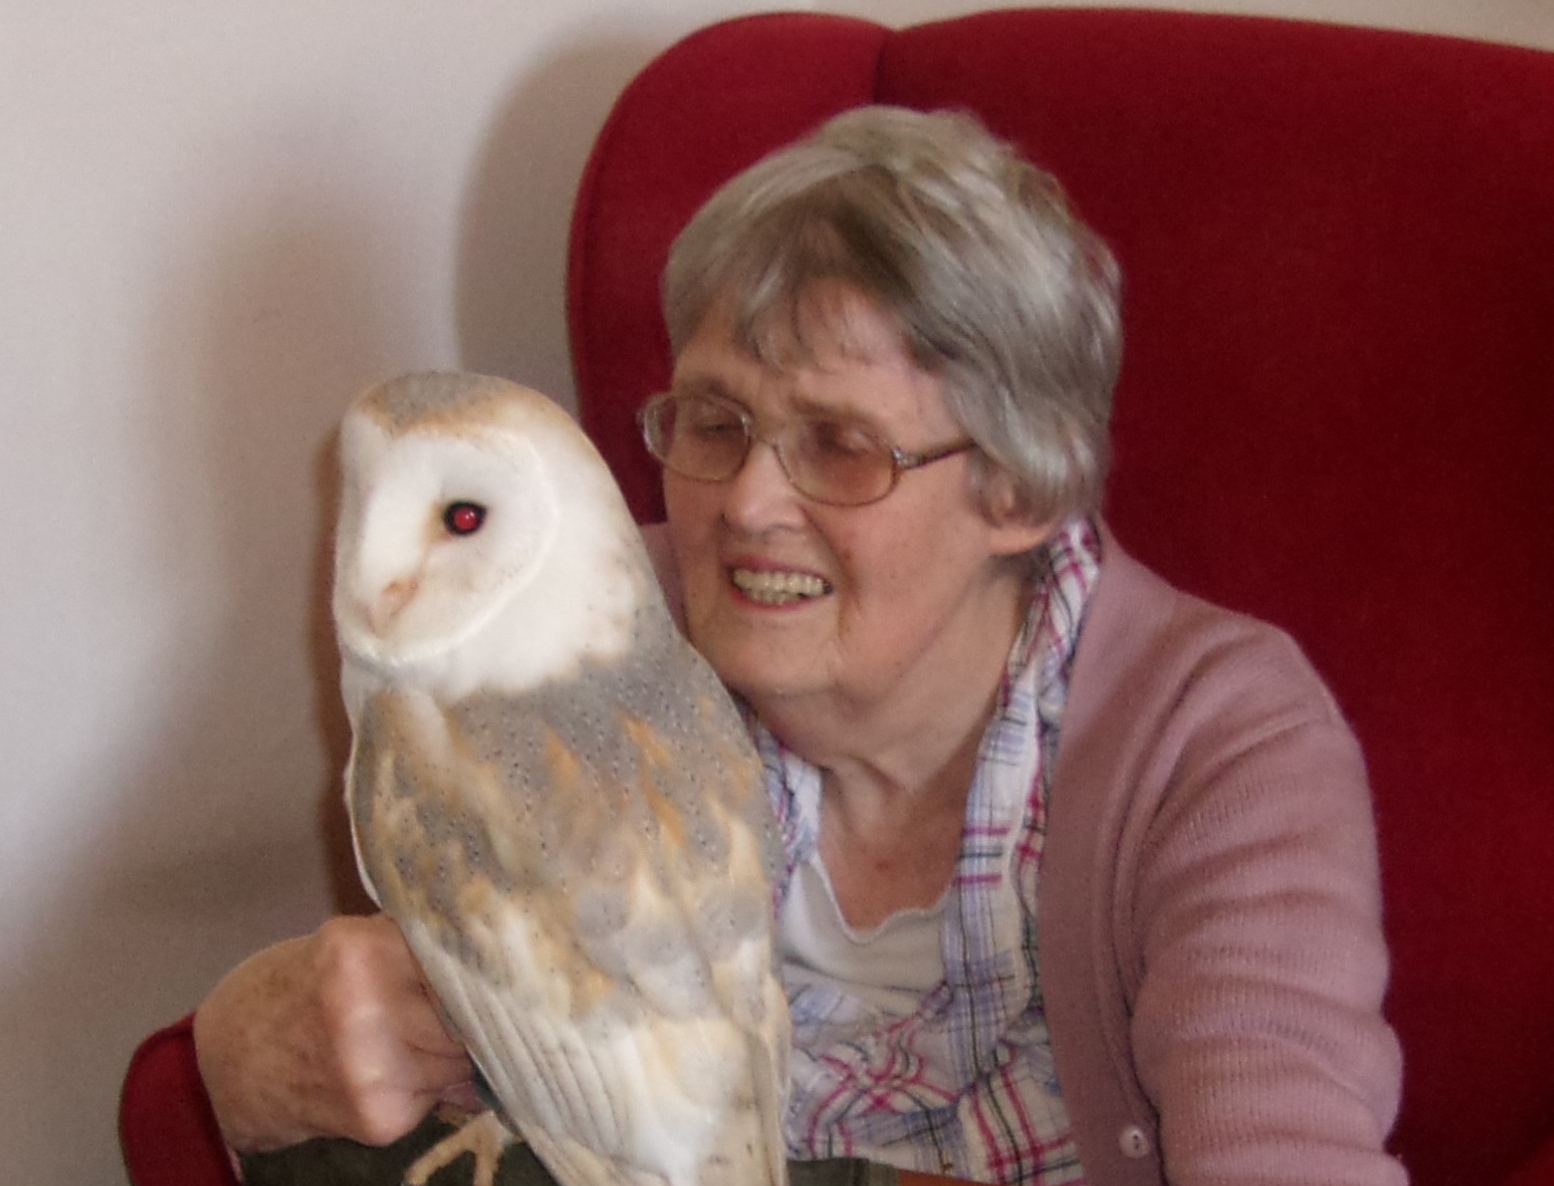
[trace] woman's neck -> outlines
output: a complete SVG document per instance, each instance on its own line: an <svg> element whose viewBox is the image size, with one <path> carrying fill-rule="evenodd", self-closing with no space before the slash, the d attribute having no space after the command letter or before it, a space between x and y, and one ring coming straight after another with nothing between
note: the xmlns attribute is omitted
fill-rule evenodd
<svg viewBox="0 0 1554 1186"><path fill-rule="evenodd" d="M954 874L959 855L965 813L987 718L980 725L967 731L959 747L940 764L906 779L886 775L878 766L849 760L823 770L820 810L820 853L844 919L855 928L873 928L899 910L930 907L942 897Z"/></svg>
<svg viewBox="0 0 1554 1186"><path fill-rule="evenodd" d="M834 697L785 700L777 696L753 705L762 721L784 745L822 771L821 855L847 922L869 928L900 909L930 906L940 898L954 873L966 805L986 728L1001 695L1009 653L1023 623L1029 596L1024 582L1013 581L999 604L949 650L955 662L934 661L914 671L882 697L866 703L848 702Z"/></svg>
<svg viewBox="0 0 1554 1186"><path fill-rule="evenodd" d="M952 629L881 690L854 694L837 687L810 695L756 694L746 698L763 724L788 748L813 765L837 775L846 786L875 786L908 798L930 791L970 742L974 766L975 749L1002 688L1010 652L1025 620L1030 594L1027 580L1011 572L996 583L972 613L960 613Z"/></svg>

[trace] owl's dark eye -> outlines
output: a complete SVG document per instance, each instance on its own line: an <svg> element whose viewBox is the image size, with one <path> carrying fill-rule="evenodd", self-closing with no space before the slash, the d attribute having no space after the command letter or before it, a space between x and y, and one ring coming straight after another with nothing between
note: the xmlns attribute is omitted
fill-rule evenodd
<svg viewBox="0 0 1554 1186"><path fill-rule="evenodd" d="M444 511L443 520L445 527L450 534L457 536L467 536L479 530L483 523L486 515L486 508L479 504L466 501L458 501L450 504Z"/></svg>

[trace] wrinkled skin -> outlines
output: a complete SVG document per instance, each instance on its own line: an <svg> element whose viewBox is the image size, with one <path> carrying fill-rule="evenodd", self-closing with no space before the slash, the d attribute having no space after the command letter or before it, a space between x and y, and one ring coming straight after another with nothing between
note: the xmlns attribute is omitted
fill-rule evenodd
<svg viewBox="0 0 1554 1186"><path fill-rule="evenodd" d="M461 1045L448 1035L399 929L385 917L332 919L313 934L264 949L227 974L198 1010L194 1029L199 1065L227 1143L238 1152L273 1149L321 1135L343 1135L368 1144L385 1144L407 1134L440 1100L478 1108L471 1083L472 1067Z"/></svg>

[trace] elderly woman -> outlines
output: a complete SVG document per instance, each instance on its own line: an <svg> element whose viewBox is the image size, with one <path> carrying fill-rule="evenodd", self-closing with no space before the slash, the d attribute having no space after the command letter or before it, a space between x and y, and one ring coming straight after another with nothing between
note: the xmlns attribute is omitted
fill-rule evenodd
<svg viewBox="0 0 1554 1186"><path fill-rule="evenodd" d="M672 388L643 409L644 437L663 466L668 525L649 533L690 638L750 709L787 855L778 894L780 941L796 1039L786 1134L793 1159L860 1158L872 1176L1033 1183L1402 1183L1404 1172L1381 1148L1399 1101L1398 1047L1379 1014L1386 973L1372 824L1361 756L1329 694L1285 635L1177 592L1132 561L1098 517L1119 341L1115 267L1107 250L1071 213L1056 185L967 118L874 108L847 113L728 183L679 236L666 271L665 310L676 358ZM228 1141L245 1150L326 1133L390 1142L412 1128L435 1100L465 1092L470 1066L444 1032L392 924L355 919L259 954L218 985L195 1021L202 1068Z"/></svg>

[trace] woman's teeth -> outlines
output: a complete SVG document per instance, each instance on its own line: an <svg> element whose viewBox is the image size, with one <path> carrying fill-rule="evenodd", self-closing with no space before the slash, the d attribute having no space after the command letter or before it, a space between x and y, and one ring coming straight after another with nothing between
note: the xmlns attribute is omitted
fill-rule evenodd
<svg viewBox="0 0 1554 1186"><path fill-rule="evenodd" d="M758 571L736 568L732 573L732 581L747 597L759 603L775 605L784 604L807 598L818 597L830 592L830 585L815 575L790 572Z"/></svg>

